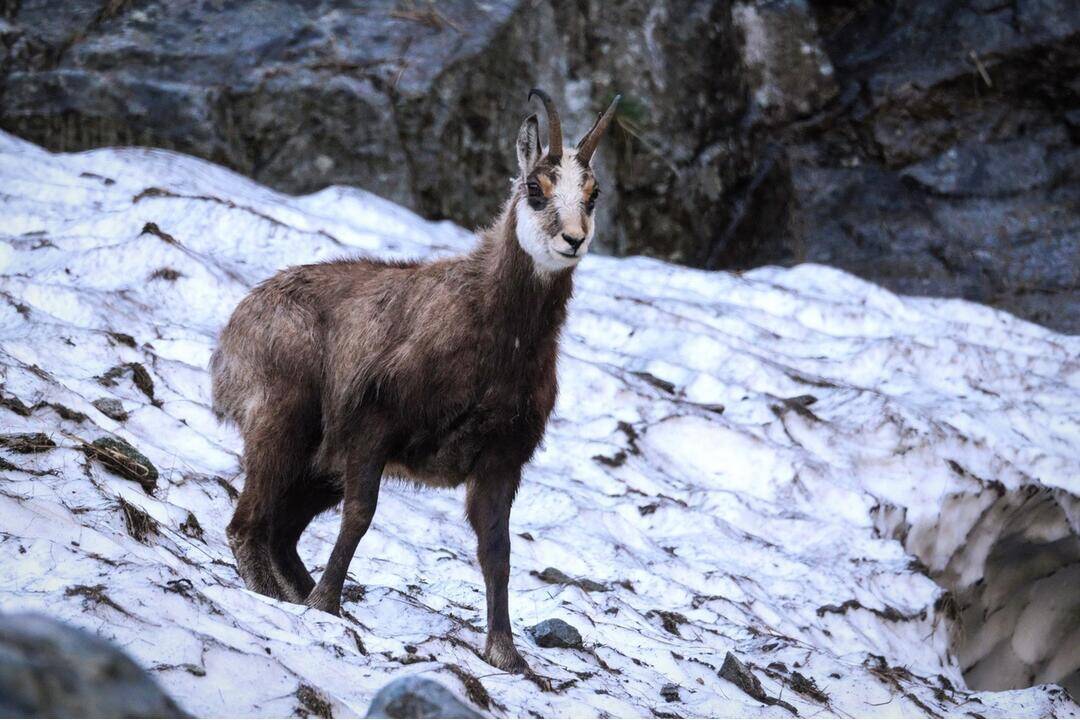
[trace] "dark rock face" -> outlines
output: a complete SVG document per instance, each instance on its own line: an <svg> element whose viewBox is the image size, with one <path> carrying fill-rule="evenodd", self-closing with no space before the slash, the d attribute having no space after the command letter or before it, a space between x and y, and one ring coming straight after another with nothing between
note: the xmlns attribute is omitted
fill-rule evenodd
<svg viewBox="0 0 1080 720"><path fill-rule="evenodd" d="M617 90L625 97L616 124L595 160L604 183L598 249L619 254L644 253L710 269L808 261L834 264L906 293L959 296L997 305L1059 329L1080 333L1080 150L1080 5L1072 0L953 0L919 3L804 0L572 2L566 0L416 3L388 0L353 5L335 0L181 3L153 0L0 1L0 127L58 150L131 143L173 148L212 159L287 192L310 192L335 182L358 185L434 217L474 226L492 218L515 171L513 143L532 85L546 87L563 109L567 141L576 140Z"/></svg>
<svg viewBox="0 0 1080 720"><path fill-rule="evenodd" d="M186 716L149 676L120 651L105 640L37 614L0 614L0 717L137 717L174 718Z"/></svg>
<svg viewBox="0 0 1080 720"><path fill-rule="evenodd" d="M434 680L420 676L413 675L396 679L382 688L373 699L366 716L368 718L475 718L481 715L461 701L449 690Z"/></svg>
<svg viewBox="0 0 1080 720"><path fill-rule="evenodd" d="M806 260L838 265L905 293L963 297L999 307L1066 332L1080 333L1080 136L1069 119L1080 102L1080 5L1064 0L1005 3L973 1L916 4L813 3L824 43L840 81L840 99L800 128L789 127L792 180L799 202L794 225Z"/></svg>

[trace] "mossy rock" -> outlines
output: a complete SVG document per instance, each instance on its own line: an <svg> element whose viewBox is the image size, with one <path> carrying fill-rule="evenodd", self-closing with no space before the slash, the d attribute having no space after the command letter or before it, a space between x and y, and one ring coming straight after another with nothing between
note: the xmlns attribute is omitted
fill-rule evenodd
<svg viewBox="0 0 1080 720"><path fill-rule="evenodd" d="M122 477L139 483L148 494L155 490L159 474L157 470L147 457L125 441L114 437L102 437L94 440L91 444L82 446L84 451L89 457L97 460L110 471Z"/></svg>

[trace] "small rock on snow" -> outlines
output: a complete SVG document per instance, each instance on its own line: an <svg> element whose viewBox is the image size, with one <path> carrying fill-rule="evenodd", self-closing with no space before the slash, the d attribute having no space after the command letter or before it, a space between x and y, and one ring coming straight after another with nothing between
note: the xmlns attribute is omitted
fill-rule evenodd
<svg viewBox="0 0 1080 720"><path fill-rule="evenodd" d="M112 398L100 398L92 402L92 405L103 414L112 419L121 422L128 419L128 414L124 409L122 404L119 400Z"/></svg>
<svg viewBox="0 0 1080 720"><path fill-rule="evenodd" d="M568 623L560 619L547 619L527 630L540 647L551 648L581 648L584 642L578 630Z"/></svg>

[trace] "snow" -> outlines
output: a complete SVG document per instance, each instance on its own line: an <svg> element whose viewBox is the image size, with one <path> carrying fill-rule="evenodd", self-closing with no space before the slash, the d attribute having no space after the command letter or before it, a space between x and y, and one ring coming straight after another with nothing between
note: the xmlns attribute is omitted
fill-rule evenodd
<svg viewBox="0 0 1080 720"><path fill-rule="evenodd" d="M806 716L1079 716L1080 708L1055 684L1001 692L968 691L949 637L958 630L928 569L970 587L994 562L1003 527L986 525L990 479L1001 484L1002 502L1029 485L1051 494L1065 511L1031 524L1032 543L1076 536L1080 518L1080 341L965 301L904 298L828 267L763 268L743 274L706 273L645 259L586 258L579 269L560 364L560 399L543 449L529 468L512 516L511 618L520 651L552 688L490 668L475 654L483 646L484 594L460 493L390 486L352 564L345 619L271 600L243 590L223 534L242 477L238 468L239 437L210 414L207 363L217 331L250 286L287 265L361 253L390 257L434 257L468 249L472 235L448 223L431 223L363 191L334 187L306 197L284 196L211 164L168 152L121 148L57 156L0 132L0 427L3 433L43 432L59 447L31 455L0 448L0 611L39 610L96 632L122 646L193 715L283 716L312 711L296 693L303 684L329 702L335 716L363 714L376 690L397 675L425 672L468 699L464 678L479 678L493 716L791 716L784 707L763 705L717 674L728 651L749 665L766 688ZM154 495L87 458L80 444L108 434L124 438L162 472ZM1077 658L1056 652L1063 629L1038 626L1041 604L1032 603L1013 642L1017 665L1052 661L1061 678ZM585 650L539 649L524 629L553 616L571 622L584 636ZM302 542L303 559L320 570L329 555L339 515L316 520ZM535 576L548 567L608 585L604 592L546 583ZM120 499L152 517L158 526L140 543L125 524ZM130 366L107 387L99 378L128 362L142 365L153 382L153 400L137 386ZM103 397L119 399L131 417L118 423L90 404ZM1043 605L1066 604L1076 576L1060 575ZM816 682L827 702L791 688L794 671ZM660 696L667 682L681 687L677 703ZM1001 518L1027 518L1013 504Z"/></svg>

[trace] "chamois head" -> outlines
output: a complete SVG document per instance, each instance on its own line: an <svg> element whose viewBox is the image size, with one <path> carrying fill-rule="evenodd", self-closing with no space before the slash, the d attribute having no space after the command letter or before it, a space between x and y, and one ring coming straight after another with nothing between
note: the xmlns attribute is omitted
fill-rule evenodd
<svg viewBox="0 0 1080 720"><path fill-rule="evenodd" d="M516 181L516 227L518 242L532 258L538 272L548 273L572 267L587 253L594 231L594 210L600 190L590 165L596 147L613 119L620 96L616 97L572 151L563 153L561 122L550 96L540 89L532 89L528 99L535 95L544 103L549 125L549 140L546 154L541 147L537 115L531 115L523 122L517 138L517 155L520 173Z"/></svg>

